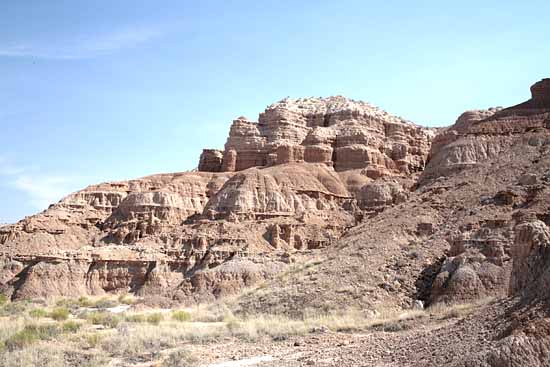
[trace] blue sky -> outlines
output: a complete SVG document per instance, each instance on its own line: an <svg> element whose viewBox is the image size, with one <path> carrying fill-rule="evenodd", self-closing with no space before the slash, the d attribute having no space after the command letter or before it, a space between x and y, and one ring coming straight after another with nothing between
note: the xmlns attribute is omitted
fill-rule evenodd
<svg viewBox="0 0 550 367"><path fill-rule="evenodd" d="M163 1L3 0L0 6L0 222L12 222L38 211L71 192L96 182L133 178L160 172L184 171L196 167L202 147L222 148L232 119L243 114L254 119L266 106L287 96L293 97L342 95L371 102L392 113L429 126L450 125L463 110L515 104L529 98L529 85L549 74L550 45L549 2L545 1L243 1Z"/></svg>

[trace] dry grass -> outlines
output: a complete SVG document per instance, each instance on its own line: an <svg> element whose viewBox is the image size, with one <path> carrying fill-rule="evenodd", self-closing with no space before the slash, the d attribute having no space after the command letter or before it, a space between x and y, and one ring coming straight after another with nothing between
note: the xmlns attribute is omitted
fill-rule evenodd
<svg viewBox="0 0 550 367"><path fill-rule="evenodd" d="M234 315L231 311L231 300L171 311L153 310L140 313L130 313L114 314L107 311L87 311L90 304L102 306L107 303L105 299L82 299L75 300L65 299L45 308L30 307L29 304L15 305L8 303L2 307L8 309L0 319L0 361L5 361L4 366L64 366L68 364L74 366L100 366L116 358L124 365L133 365L137 363L152 362L175 367L180 360L191 366L196 362L184 346L190 343L211 343L227 338L234 338L246 342L257 342L263 340L284 340L290 337L323 331L343 332L372 331L397 332L416 327L421 323L421 319L442 322L447 319L467 316L488 300L472 304L450 305L435 305L425 310L400 310L382 305L374 312L368 313L352 309L336 313L321 313L317 310L305 310L303 318L295 319L279 315L253 315L246 317ZM158 351L172 351L163 354ZM124 303L124 298L116 302Z"/></svg>
<svg viewBox="0 0 550 367"><path fill-rule="evenodd" d="M191 314L188 312L184 310L174 310L171 315L172 319L181 322L187 322L191 321Z"/></svg>
<svg viewBox="0 0 550 367"><path fill-rule="evenodd" d="M160 326L145 323L143 324L134 324L130 327L126 324L122 324L117 328L117 332L105 337L100 344L100 348L112 356L125 358L135 362L140 361L154 360L158 351L176 347L178 343L184 340L185 331L179 328L164 324Z"/></svg>
<svg viewBox="0 0 550 367"><path fill-rule="evenodd" d="M9 351L2 356L3 360L2 366L9 367L25 367L29 366L44 367L64 367L66 366L64 358L64 354L62 350L43 344L44 345L33 345L21 350Z"/></svg>
<svg viewBox="0 0 550 367"><path fill-rule="evenodd" d="M111 328L115 328L121 321L121 317L117 315L108 312L100 311L95 311L93 312L85 313L84 317L86 320L95 325L100 325Z"/></svg>
<svg viewBox="0 0 550 367"><path fill-rule="evenodd" d="M171 352L162 363L162 367L180 367L185 366L190 367L194 366L198 364L198 359L196 358L188 351L184 349L178 349Z"/></svg>
<svg viewBox="0 0 550 367"><path fill-rule="evenodd" d="M131 305L135 303L136 301L135 297L129 294L125 293L120 295L119 296L117 299L120 304Z"/></svg>
<svg viewBox="0 0 550 367"><path fill-rule="evenodd" d="M492 297L488 297L475 302L459 304L453 304L439 303L431 306L426 310L430 315L438 317L444 319L464 317L474 312L476 309L493 301L495 299Z"/></svg>
<svg viewBox="0 0 550 367"><path fill-rule="evenodd" d="M16 317L12 317L8 318L4 317L0 318L0 342L3 342L19 331L23 329L25 325L25 318L21 316Z"/></svg>

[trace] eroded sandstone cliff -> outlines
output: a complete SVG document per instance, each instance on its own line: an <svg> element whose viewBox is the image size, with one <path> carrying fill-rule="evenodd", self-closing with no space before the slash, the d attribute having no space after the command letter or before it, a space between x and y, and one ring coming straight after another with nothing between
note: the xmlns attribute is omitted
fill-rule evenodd
<svg viewBox="0 0 550 367"><path fill-rule="evenodd" d="M367 103L350 100L339 96L326 98L285 99L268 107L259 117L258 122L252 122L243 117L234 120L230 132L224 151L205 150L201 156L199 170L215 172L224 171L238 171L253 167L271 166L279 164L298 162L321 163L333 167L337 172L352 169L367 169L367 176L374 178L391 173L402 173L406 174L423 170L432 137L436 134L434 130L426 129L394 116Z"/></svg>

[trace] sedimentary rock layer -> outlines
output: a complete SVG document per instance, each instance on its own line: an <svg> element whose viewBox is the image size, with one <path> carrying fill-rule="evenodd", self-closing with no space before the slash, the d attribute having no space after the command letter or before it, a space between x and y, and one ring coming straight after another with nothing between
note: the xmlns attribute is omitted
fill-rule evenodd
<svg viewBox="0 0 550 367"><path fill-rule="evenodd" d="M200 171L239 171L252 167L261 167L296 162L322 163L333 167L338 171L368 168L375 177L385 174L408 173L422 170L427 159L430 143L435 131L418 126L389 114L367 103L350 100L343 97L286 99L268 107L259 117L258 122L252 122L242 116L233 121L222 158L220 163L218 151L204 150L201 158Z"/></svg>

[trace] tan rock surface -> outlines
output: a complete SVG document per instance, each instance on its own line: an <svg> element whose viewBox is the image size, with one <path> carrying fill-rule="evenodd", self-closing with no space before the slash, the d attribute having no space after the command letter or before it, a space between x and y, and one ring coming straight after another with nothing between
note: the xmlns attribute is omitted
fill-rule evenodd
<svg viewBox="0 0 550 367"><path fill-rule="evenodd" d="M426 162L431 140L435 134L435 130L423 128L389 114L367 103L350 100L343 97L286 99L270 106L259 116L258 124L243 117L234 120L226 143L222 167L222 171L238 171L253 167L258 167L297 162L324 163L333 167L338 171L369 167L380 172L378 175L415 172L422 170ZM209 163L214 160L212 151L207 150L202 154L200 170L216 172L218 165Z"/></svg>

